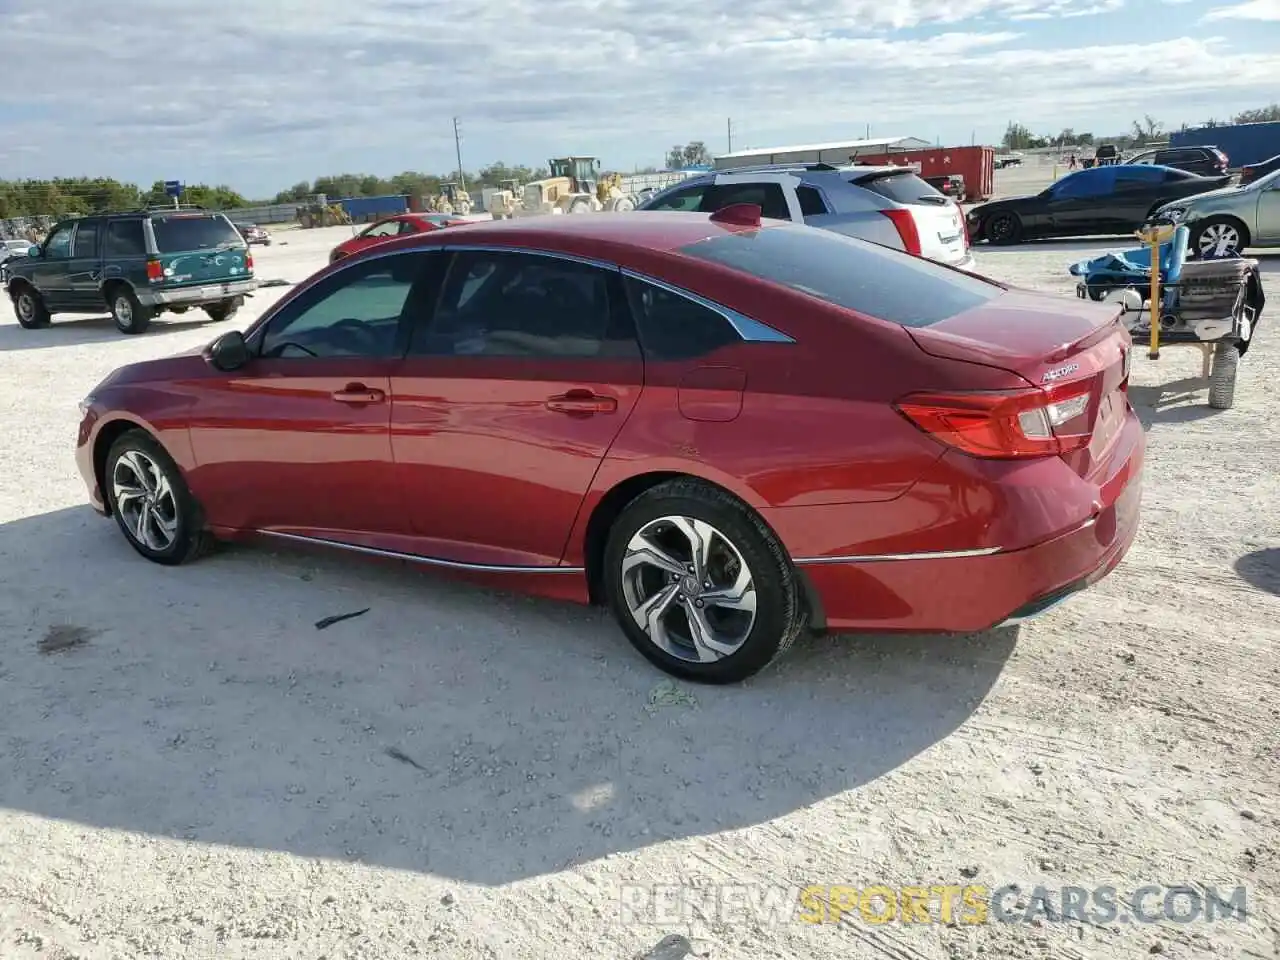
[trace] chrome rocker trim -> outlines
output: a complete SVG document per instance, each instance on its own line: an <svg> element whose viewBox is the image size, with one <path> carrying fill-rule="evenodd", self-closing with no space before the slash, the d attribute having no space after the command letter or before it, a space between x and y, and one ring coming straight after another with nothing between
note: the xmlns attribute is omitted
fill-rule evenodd
<svg viewBox="0 0 1280 960"><path fill-rule="evenodd" d="M256 530L256 534L304 544L326 546L361 554L391 559L397 559L430 566L471 572L515 574L585 574L585 568L562 566L557 567L478 564L443 559L340 542L323 538L318 538L276 531Z"/></svg>

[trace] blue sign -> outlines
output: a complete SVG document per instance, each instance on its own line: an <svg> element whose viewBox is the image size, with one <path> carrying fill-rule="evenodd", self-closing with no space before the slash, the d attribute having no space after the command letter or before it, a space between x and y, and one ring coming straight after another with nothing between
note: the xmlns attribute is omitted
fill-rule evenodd
<svg viewBox="0 0 1280 960"><path fill-rule="evenodd" d="M183 191L183 186L181 181L164 181L164 188L165 194L171 197L176 198L180 197Z"/></svg>

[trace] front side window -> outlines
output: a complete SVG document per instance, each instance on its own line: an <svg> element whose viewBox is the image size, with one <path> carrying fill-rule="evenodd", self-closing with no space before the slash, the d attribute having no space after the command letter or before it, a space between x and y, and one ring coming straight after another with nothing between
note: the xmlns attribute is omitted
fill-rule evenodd
<svg viewBox="0 0 1280 960"><path fill-rule="evenodd" d="M76 258L94 258L97 253L99 222L95 220L82 220L79 224L75 235L72 256Z"/></svg>
<svg viewBox="0 0 1280 960"><path fill-rule="evenodd" d="M763 183L741 183L719 184L713 187L704 199L701 208L703 212L712 213L735 204L751 204L761 207L761 217L783 220L790 220L790 213L784 192L780 184L772 182Z"/></svg>
<svg viewBox="0 0 1280 960"><path fill-rule="evenodd" d="M431 283L430 252L409 252L361 261L333 274L289 304L269 322L262 340L261 356L268 358L323 358L350 357L388 358L399 354L401 321L410 321L429 306Z"/></svg>
<svg viewBox="0 0 1280 960"><path fill-rule="evenodd" d="M571 358L635 356L639 349L622 313L612 309L610 287L620 275L601 268L558 257L500 251L466 251L455 255L430 326L415 341L412 352L425 355L455 356Z"/></svg>
<svg viewBox="0 0 1280 960"><path fill-rule="evenodd" d="M708 190L709 184L701 184L679 189L644 207L646 211L670 211L691 212L699 210L704 196Z"/></svg>
<svg viewBox="0 0 1280 960"><path fill-rule="evenodd" d="M65 259L71 256L71 239L75 224L69 223L57 227L49 236L46 242L44 256L48 259Z"/></svg>
<svg viewBox="0 0 1280 960"><path fill-rule="evenodd" d="M379 224L375 224L361 233L360 236L364 238L387 238L397 236L401 231L401 221L388 221Z"/></svg>
<svg viewBox="0 0 1280 960"><path fill-rule="evenodd" d="M1078 199L1104 196L1112 191L1116 175L1116 167L1108 167L1099 169L1083 171L1069 176L1058 182L1052 189L1052 199Z"/></svg>

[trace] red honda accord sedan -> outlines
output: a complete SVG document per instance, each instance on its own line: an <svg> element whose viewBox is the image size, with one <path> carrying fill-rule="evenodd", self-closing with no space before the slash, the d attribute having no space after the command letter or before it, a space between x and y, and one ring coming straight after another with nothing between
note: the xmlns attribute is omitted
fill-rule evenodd
<svg viewBox="0 0 1280 960"><path fill-rule="evenodd" d="M667 672L702 682L734 682L750 676L787 648L801 631L973 631L1031 616L1116 567L1138 529L1144 434L1127 398L1130 341L1113 306L1026 293L834 232L760 220L758 207L733 207L713 215L669 214L524 218L398 239L325 268L272 307L244 333L228 332L198 353L128 365L114 372L85 399L76 456L95 508L112 515L136 552L163 565L189 561L217 538L263 537L421 563L533 594L607 604L637 650Z"/></svg>

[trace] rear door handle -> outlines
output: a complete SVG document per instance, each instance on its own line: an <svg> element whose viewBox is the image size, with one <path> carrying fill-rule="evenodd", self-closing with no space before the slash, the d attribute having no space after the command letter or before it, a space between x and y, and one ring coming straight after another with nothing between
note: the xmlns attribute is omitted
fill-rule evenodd
<svg viewBox="0 0 1280 960"><path fill-rule="evenodd" d="M333 400L341 403L354 404L360 404L379 403L385 400L385 393L381 390L370 388L363 384L357 383L347 384L343 390L335 391L330 395Z"/></svg>
<svg viewBox="0 0 1280 960"><path fill-rule="evenodd" d="M617 400L613 397L597 395L585 390L571 390L564 394L548 398L545 405L548 410L569 414L586 415L615 412L617 408Z"/></svg>

